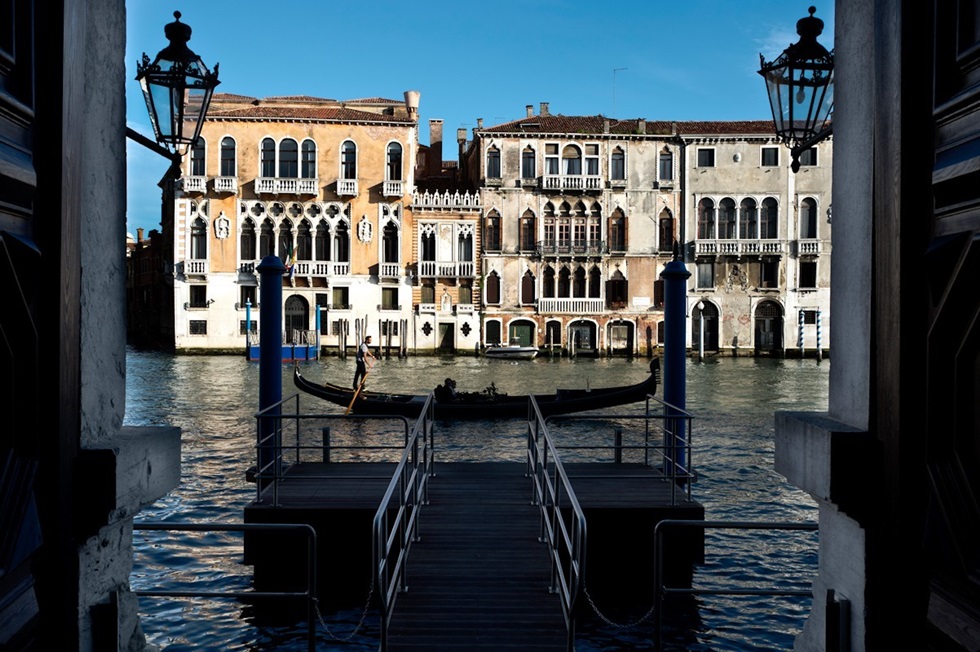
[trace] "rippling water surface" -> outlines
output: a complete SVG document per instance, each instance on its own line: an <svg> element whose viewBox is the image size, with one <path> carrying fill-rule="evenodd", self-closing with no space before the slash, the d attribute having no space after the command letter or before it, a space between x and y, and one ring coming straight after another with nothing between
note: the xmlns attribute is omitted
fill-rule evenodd
<svg viewBox="0 0 980 652"><path fill-rule="evenodd" d="M773 413L777 410L826 410L830 361L754 359L741 357L687 362L687 408L695 414L693 463L699 475L692 496L704 506L706 520L815 522L815 504L773 470ZM245 506L254 498L254 485L246 481L245 470L254 464L255 414L258 404L258 365L237 356L179 356L130 350L127 360L127 425L175 425L182 430L182 482L173 492L144 511L136 522L241 523ZM366 381L372 389L423 394L448 376L457 381L459 391L480 391L493 383L501 393L550 393L556 388L602 387L640 382L648 372L647 359L548 359L508 361L469 357L415 357L381 359ZM665 613L665 650L790 650L809 610L811 599L795 597L701 595L688 600L672 598ZM306 650L305 622L266 622L246 606L229 599L177 599L141 597L140 604L144 629L150 642L169 652L185 650ZM133 535L137 554L131 582L135 590L245 591L251 586L250 567L243 564L239 532L154 532L137 530ZM808 589L817 565L817 534L803 531L708 531L704 566L699 567L694 586L702 588L738 587ZM524 437L520 423L470 422L437 426L438 460L520 459ZM607 613L599 603L579 625L576 649L590 651L653 650L653 621L646 604L634 613ZM321 613L317 650L377 650L377 614L359 607L339 612ZM328 359L303 363L304 376L345 384L353 377L353 360ZM635 427L635 421L616 422L615 417L638 407L608 409L608 425L568 426L560 437L581 438L596 430ZM303 394L304 411L344 412ZM291 365L283 365L283 396L295 394Z"/></svg>

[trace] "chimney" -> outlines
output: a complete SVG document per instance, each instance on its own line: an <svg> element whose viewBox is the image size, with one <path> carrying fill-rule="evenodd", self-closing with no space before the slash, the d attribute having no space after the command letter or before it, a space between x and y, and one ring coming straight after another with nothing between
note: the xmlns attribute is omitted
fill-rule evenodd
<svg viewBox="0 0 980 652"><path fill-rule="evenodd" d="M483 118L478 118L477 121L477 129L482 129L483 127Z"/></svg>
<svg viewBox="0 0 980 652"><path fill-rule="evenodd" d="M541 102L540 105L540 115L542 116L546 116L550 115L549 112L549 106L548 102Z"/></svg>
<svg viewBox="0 0 980 652"><path fill-rule="evenodd" d="M637 130L639 134L646 134L646 122L644 118L639 118L637 125Z"/></svg>
<svg viewBox="0 0 980 652"><path fill-rule="evenodd" d="M138 243L142 243L144 239L144 230L142 227L138 227L140 228L137 228L137 241Z"/></svg>
<svg viewBox="0 0 980 652"><path fill-rule="evenodd" d="M465 161L465 156L464 156L467 139L467 130L464 128L458 128L457 131L458 153L458 173L462 174Z"/></svg>
<svg viewBox="0 0 980 652"><path fill-rule="evenodd" d="M533 105L528 104L530 105L526 105L526 117L528 118L532 118L533 116Z"/></svg>
<svg viewBox="0 0 980 652"><path fill-rule="evenodd" d="M603 133L607 135L610 131L610 121L608 118L604 118L603 121Z"/></svg>
<svg viewBox="0 0 980 652"><path fill-rule="evenodd" d="M443 149L443 120L439 119L429 119L430 145L430 153L427 172L430 177L439 175L442 171Z"/></svg>
<svg viewBox="0 0 980 652"><path fill-rule="evenodd" d="M404 91L405 102L408 112L409 118L417 120L420 95L419 91L411 91Z"/></svg>

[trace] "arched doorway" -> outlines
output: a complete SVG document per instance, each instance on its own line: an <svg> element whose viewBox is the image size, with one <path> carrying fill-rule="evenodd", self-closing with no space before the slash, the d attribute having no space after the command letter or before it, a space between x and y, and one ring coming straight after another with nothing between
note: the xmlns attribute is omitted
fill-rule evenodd
<svg viewBox="0 0 980 652"><path fill-rule="evenodd" d="M286 299L284 312L285 324L285 342L292 344L306 343L304 339L309 326L309 304L303 297L296 295L291 295Z"/></svg>
<svg viewBox="0 0 980 652"><path fill-rule="evenodd" d="M562 344L562 325L560 321L556 320L547 321L545 328L545 338L544 345L550 347L551 350L560 349Z"/></svg>
<svg viewBox="0 0 980 652"><path fill-rule="evenodd" d="M619 355L632 356L634 351L635 329L633 322L625 320L615 320L608 323L607 342L608 350L611 355Z"/></svg>
<svg viewBox="0 0 980 652"><path fill-rule="evenodd" d="M783 330L783 316L781 306L775 301L767 300L759 303L755 312L755 323L754 327L755 345L756 352L774 352L783 350L782 334Z"/></svg>
<svg viewBox="0 0 980 652"><path fill-rule="evenodd" d="M485 322L484 330L485 330L484 344L488 346L501 344L501 322L498 320L489 320Z"/></svg>
<svg viewBox="0 0 980 652"><path fill-rule="evenodd" d="M534 322L527 320L515 320L509 324L508 331L508 341L512 343L517 343L521 346L536 346L536 326Z"/></svg>
<svg viewBox="0 0 980 652"><path fill-rule="evenodd" d="M598 342L596 325L592 322L584 320L577 320L570 323L568 329L568 347L570 355L596 355L598 352Z"/></svg>
<svg viewBox="0 0 980 652"><path fill-rule="evenodd" d="M704 351L718 351L718 323L718 308L711 303L699 301L692 311L692 345L696 350L703 343ZM703 341L702 338L702 324L703 326Z"/></svg>

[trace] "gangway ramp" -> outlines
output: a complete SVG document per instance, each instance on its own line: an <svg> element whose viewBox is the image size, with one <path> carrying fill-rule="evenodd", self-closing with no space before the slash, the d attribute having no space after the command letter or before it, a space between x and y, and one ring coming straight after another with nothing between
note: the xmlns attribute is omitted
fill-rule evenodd
<svg viewBox="0 0 980 652"><path fill-rule="evenodd" d="M388 630L387 648L390 652L429 650L479 650L566 651L568 635L558 596L549 592L551 569L547 546L539 541L541 511L531 504L531 481L525 475L525 465L519 462L437 463L437 473L429 483L429 503L423 511L418 540L413 545L407 571L407 591L398 596Z"/></svg>

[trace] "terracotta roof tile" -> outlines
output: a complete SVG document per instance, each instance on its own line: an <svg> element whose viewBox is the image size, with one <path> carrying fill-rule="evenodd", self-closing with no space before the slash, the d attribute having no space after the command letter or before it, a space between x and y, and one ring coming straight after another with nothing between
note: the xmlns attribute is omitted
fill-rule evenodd
<svg viewBox="0 0 980 652"><path fill-rule="evenodd" d="M372 98L364 98L347 100L343 103L350 104L404 104L403 100L397 100L378 97Z"/></svg>
<svg viewBox="0 0 980 652"><path fill-rule="evenodd" d="M212 102L251 102L256 100L256 98L251 96L247 96L229 93L214 93L212 97Z"/></svg>
<svg viewBox="0 0 980 652"><path fill-rule="evenodd" d="M287 96L276 96L264 98L260 101L265 102L325 102L336 103L338 100L305 95L289 95Z"/></svg>
<svg viewBox="0 0 980 652"><path fill-rule="evenodd" d="M772 119L768 120L742 121L682 121L676 123L677 132L681 135L691 136L698 135L741 135L745 134L774 135L774 125Z"/></svg>

